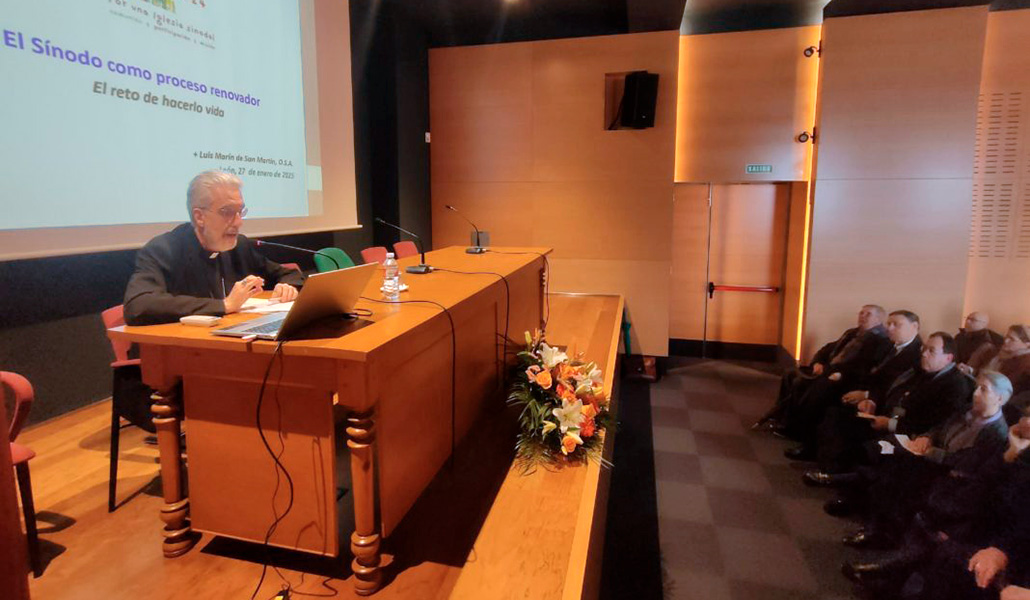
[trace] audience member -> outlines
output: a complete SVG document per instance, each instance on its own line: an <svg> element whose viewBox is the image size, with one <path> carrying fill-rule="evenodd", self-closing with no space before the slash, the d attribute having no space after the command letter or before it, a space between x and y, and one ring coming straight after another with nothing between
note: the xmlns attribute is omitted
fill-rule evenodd
<svg viewBox="0 0 1030 600"><path fill-rule="evenodd" d="M973 311L965 318L964 325L955 337L957 350L956 355L956 361L961 369L971 375L978 371L1003 343L1003 337L989 328L989 317L986 313L979 311Z"/></svg>

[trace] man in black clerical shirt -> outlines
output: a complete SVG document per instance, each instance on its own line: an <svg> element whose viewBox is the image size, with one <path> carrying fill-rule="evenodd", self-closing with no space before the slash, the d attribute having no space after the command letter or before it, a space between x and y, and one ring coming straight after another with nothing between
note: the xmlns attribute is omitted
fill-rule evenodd
<svg viewBox="0 0 1030 600"><path fill-rule="evenodd" d="M265 258L256 251L253 242L238 233L247 211L241 192L242 181L234 175L219 171L207 171L198 175L190 182L187 193L187 206L192 220L150 240L138 253L135 270L127 287L124 304L125 321L129 326L172 322L185 315L223 315L239 311L246 300L261 292L267 284L274 284L273 297L288 302L296 297L298 288L303 282L303 275L298 271L286 268Z"/></svg>

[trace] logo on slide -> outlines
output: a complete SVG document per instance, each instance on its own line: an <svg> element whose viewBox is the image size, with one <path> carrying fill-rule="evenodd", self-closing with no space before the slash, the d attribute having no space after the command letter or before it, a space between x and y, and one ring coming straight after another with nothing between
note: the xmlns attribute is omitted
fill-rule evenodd
<svg viewBox="0 0 1030 600"><path fill-rule="evenodd" d="M175 5L175 0L149 0L150 3L158 7L166 10L175 14L176 10Z"/></svg>

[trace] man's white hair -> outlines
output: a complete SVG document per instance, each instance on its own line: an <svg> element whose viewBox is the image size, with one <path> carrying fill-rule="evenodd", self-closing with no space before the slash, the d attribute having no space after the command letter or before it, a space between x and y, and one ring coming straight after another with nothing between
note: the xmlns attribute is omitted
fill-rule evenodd
<svg viewBox="0 0 1030 600"><path fill-rule="evenodd" d="M233 174L218 170L208 170L197 175L189 182L187 193L187 208L191 221L193 220L193 208L206 208L211 203L211 188L222 186L230 186L237 190L242 188L243 182L239 177Z"/></svg>

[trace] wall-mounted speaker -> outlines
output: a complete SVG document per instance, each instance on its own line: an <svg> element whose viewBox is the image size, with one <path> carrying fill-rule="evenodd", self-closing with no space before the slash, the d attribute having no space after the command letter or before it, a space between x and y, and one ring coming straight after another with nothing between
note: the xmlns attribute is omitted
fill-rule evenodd
<svg viewBox="0 0 1030 600"><path fill-rule="evenodd" d="M620 121L620 125L624 127L640 129L654 126L659 75L643 71L637 71L626 74Z"/></svg>

